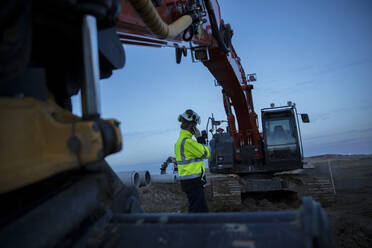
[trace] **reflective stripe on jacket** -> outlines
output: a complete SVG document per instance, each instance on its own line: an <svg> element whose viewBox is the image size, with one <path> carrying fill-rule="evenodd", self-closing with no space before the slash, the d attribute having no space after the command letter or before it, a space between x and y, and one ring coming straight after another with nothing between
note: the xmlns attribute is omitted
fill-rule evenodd
<svg viewBox="0 0 372 248"><path fill-rule="evenodd" d="M178 169L178 173L181 181L182 180L197 178L201 178L205 172L204 159L208 159L210 155L209 147L203 145L192 139L192 135L189 131L181 129L179 137L175 145L175 152Z"/></svg>

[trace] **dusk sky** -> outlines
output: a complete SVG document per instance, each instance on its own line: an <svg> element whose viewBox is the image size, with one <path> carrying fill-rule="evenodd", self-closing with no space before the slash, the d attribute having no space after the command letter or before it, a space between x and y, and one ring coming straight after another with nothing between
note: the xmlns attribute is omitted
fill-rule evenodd
<svg viewBox="0 0 372 248"><path fill-rule="evenodd" d="M332 153L343 154L372 154L372 0L291 0L285 1L269 0L220 0L221 14L226 23L230 23L234 31L233 44L246 73L257 73L258 82L254 83L253 98L256 112L260 115L260 109L272 104L285 105L289 99L296 104L299 112L309 114L311 123L301 125L305 156L309 156ZM102 80L100 85L102 112L104 118L120 119L124 142L123 150L107 159L114 169L135 168L150 166L158 167L169 156L174 156L174 145L178 137L179 127L177 116L189 107L201 115L201 129L205 129L206 121L212 112L217 119L226 119L221 96L221 87L214 87L214 79L202 63L192 63L190 55L178 65L175 61L174 48L150 48L125 45L126 63L124 68L114 72L112 77L106 80ZM80 99L73 97L74 113L80 113Z"/></svg>

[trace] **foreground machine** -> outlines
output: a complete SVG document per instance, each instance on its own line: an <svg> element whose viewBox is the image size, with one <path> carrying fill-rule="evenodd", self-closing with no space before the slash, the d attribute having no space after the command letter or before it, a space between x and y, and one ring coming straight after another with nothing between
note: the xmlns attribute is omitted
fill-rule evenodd
<svg viewBox="0 0 372 248"><path fill-rule="evenodd" d="M310 198L305 198L300 210L287 212L196 215L143 214L139 202L137 193L134 189L124 186L103 158L122 149L122 140L118 121L112 119L106 120L101 118L97 84L100 78L108 78L113 70L124 66L125 56L121 43L160 47L171 46L175 48L177 64L189 49L194 59L204 63L222 87L225 105L234 106L240 131L235 128L235 118L229 111L228 120L235 148L252 145L259 150L260 141L250 97L252 86L248 85L240 60L231 45L232 29L220 19L218 2L214 1L169 1L134 0L128 1L88 0L71 1L67 0L45 1L13 0L3 2L0 14L0 112L1 116L0 191L1 206L0 225L0 243L2 247L141 247L188 246L225 247L332 247L333 241L329 222L323 209ZM71 96L76 95L81 89L83 117L74 116L71 112ZM263 160L262 151L254 149L256 161ZM240 150L235 149L234 158L241 159ZM184 41L190 41L190 48L184 47Z"/></svg>

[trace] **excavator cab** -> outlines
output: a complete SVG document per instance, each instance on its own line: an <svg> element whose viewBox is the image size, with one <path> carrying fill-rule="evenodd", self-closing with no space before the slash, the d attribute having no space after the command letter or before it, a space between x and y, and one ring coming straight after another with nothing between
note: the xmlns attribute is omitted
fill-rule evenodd
<svg viewBox="0 0 372 248"><path fill-rule="evenodd" d="M294 103L288 101L288 106L273 107L273 103L270 108L265 108L261 110L262 118L263 136L265 167L266 170L275 171L279 171L302 168L303 164L303 154L302 143L297 111ZM307 114L301 114L303 121L307 123L309 119Z"/></svg>

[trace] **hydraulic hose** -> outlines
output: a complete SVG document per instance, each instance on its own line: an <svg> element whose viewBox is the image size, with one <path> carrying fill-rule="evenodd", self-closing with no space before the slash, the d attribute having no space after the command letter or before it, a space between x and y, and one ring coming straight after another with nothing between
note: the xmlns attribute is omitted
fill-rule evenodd
<svg viewBox="0 0 372 248"><path fill-rule="evenodd" d="M169 25L164 22L159 15L153 4L151 0L130 0L131 5L137 12L142 20L145 24L156 37L160 39L171 39L177 36L185 30L191 25L193 21L191 15L185 15L181 17L171 24Z"/></svg>
<svg viewBox="0 0 372 248"><path fill-rule="evenodd" d="M220 48L225 54L229 52L230 52L230 47L229 49L228 44L226 44L223 38L218 26L216 17L211 3L210 0L204 0L205 5L208 13L210 22L212 29L212 33L218 44Z"/></svg>

